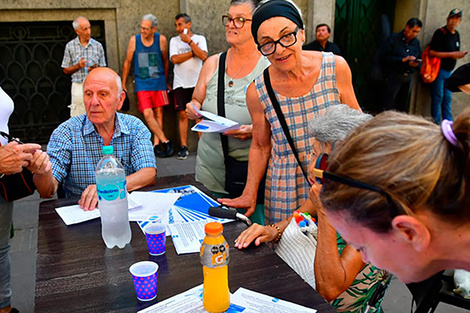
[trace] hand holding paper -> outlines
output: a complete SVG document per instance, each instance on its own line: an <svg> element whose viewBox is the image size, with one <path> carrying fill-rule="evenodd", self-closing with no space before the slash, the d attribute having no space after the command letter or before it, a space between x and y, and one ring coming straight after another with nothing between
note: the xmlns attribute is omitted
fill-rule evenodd
<svg viewBox="0 0 470 313"><path fill-rule="evenodd" d="M204 132L224 132L230 130L238 129L241 126L236 122L231 120L217 115L210 112L205 111L197 109L197 107L192 104L194 110L198 114L204 117L205 119L198 123L190 129L193 131Z"/></svg>

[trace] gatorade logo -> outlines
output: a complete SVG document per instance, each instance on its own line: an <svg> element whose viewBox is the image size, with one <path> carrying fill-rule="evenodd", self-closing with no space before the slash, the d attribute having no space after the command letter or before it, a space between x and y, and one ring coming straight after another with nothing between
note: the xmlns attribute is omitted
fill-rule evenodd
<svg viewBox="0 0 470 313"><path fill-rule="evenodd" d="M214 262L216 265L220 265L224 263L225 259L225 254L220 254L216 256L215 257Z"/></svg>

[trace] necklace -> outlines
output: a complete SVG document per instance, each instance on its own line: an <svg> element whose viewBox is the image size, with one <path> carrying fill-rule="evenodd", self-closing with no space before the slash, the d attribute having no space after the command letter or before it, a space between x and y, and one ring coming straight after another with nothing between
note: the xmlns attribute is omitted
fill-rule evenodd
<svg viewBox="0 0 470 313"><path fill-rule="evenodd" d="M248 57L247 60L235 75L232 76L234 77L238 77L238 76L243 70L250 61L251 56L252 56L257 49L255 48ZM236 78L231 78L227 73L227 75L230 79L228 83L229 88L234 86L234 79ZM233 65L232 51L231 53L230 51L230 65Z"/></svg>

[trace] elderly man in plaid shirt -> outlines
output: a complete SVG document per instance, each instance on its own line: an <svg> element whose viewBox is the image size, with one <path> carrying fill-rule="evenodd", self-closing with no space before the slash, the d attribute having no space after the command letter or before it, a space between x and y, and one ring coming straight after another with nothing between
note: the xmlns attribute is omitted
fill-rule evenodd
<svg viewBox="0 0 470 313"><path fill-rule="evenodd" d="M77 116L85 113L85 110L83 100L83 82L88 73L95 68L99 66L101 67L106 66L105 54L102 45L91 37L91 27L89 21L84 17L80 16L75 19L72 24L78 36L74 39L67 43L62 63L62 67L65 74L72 75L71 103L70 107L71 111L71 116Z"/></svg>
<svg viewBox="0 0 470 313"><path fill-rule="evenodd" d="M56 191L61 183L66 197L80 197L79 203L83 210L92 210L96 208L98 201L96 189L95 168L102 156L102 147L106 145L114 146L114 155L125 168L128 192L156 183L156 163L153 151L150 132L140 119L130 115L117 113L121 107L125 98L120 78L117 73L108 68L103 67L92 70L84 82L84 99L86 114L71 118L60 125L53 132L48 143L47 152L52 163L53 183Z"/></svg>

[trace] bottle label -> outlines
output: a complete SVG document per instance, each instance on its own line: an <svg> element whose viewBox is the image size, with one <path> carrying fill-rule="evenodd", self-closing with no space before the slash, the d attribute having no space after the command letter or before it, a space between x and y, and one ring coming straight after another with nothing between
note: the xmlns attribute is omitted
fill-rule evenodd
<svg viewBox="0 0 470 313"><path fill-rule="evenodd" d="M107 201L111 201L119 199L124 199L126 196L126 180L123 181L118 183L112 184L97 184L97 190L99 201L105 200Z"/></svg>
<svg viewBox="0 0 470 313"><path fill-rule="evenodd" d="M215 245L207 244L202 244L200 253L202 265L211 268L216 268L228 265L229 261L229 248L228 243L224 241L223 243Z"/></svg>

